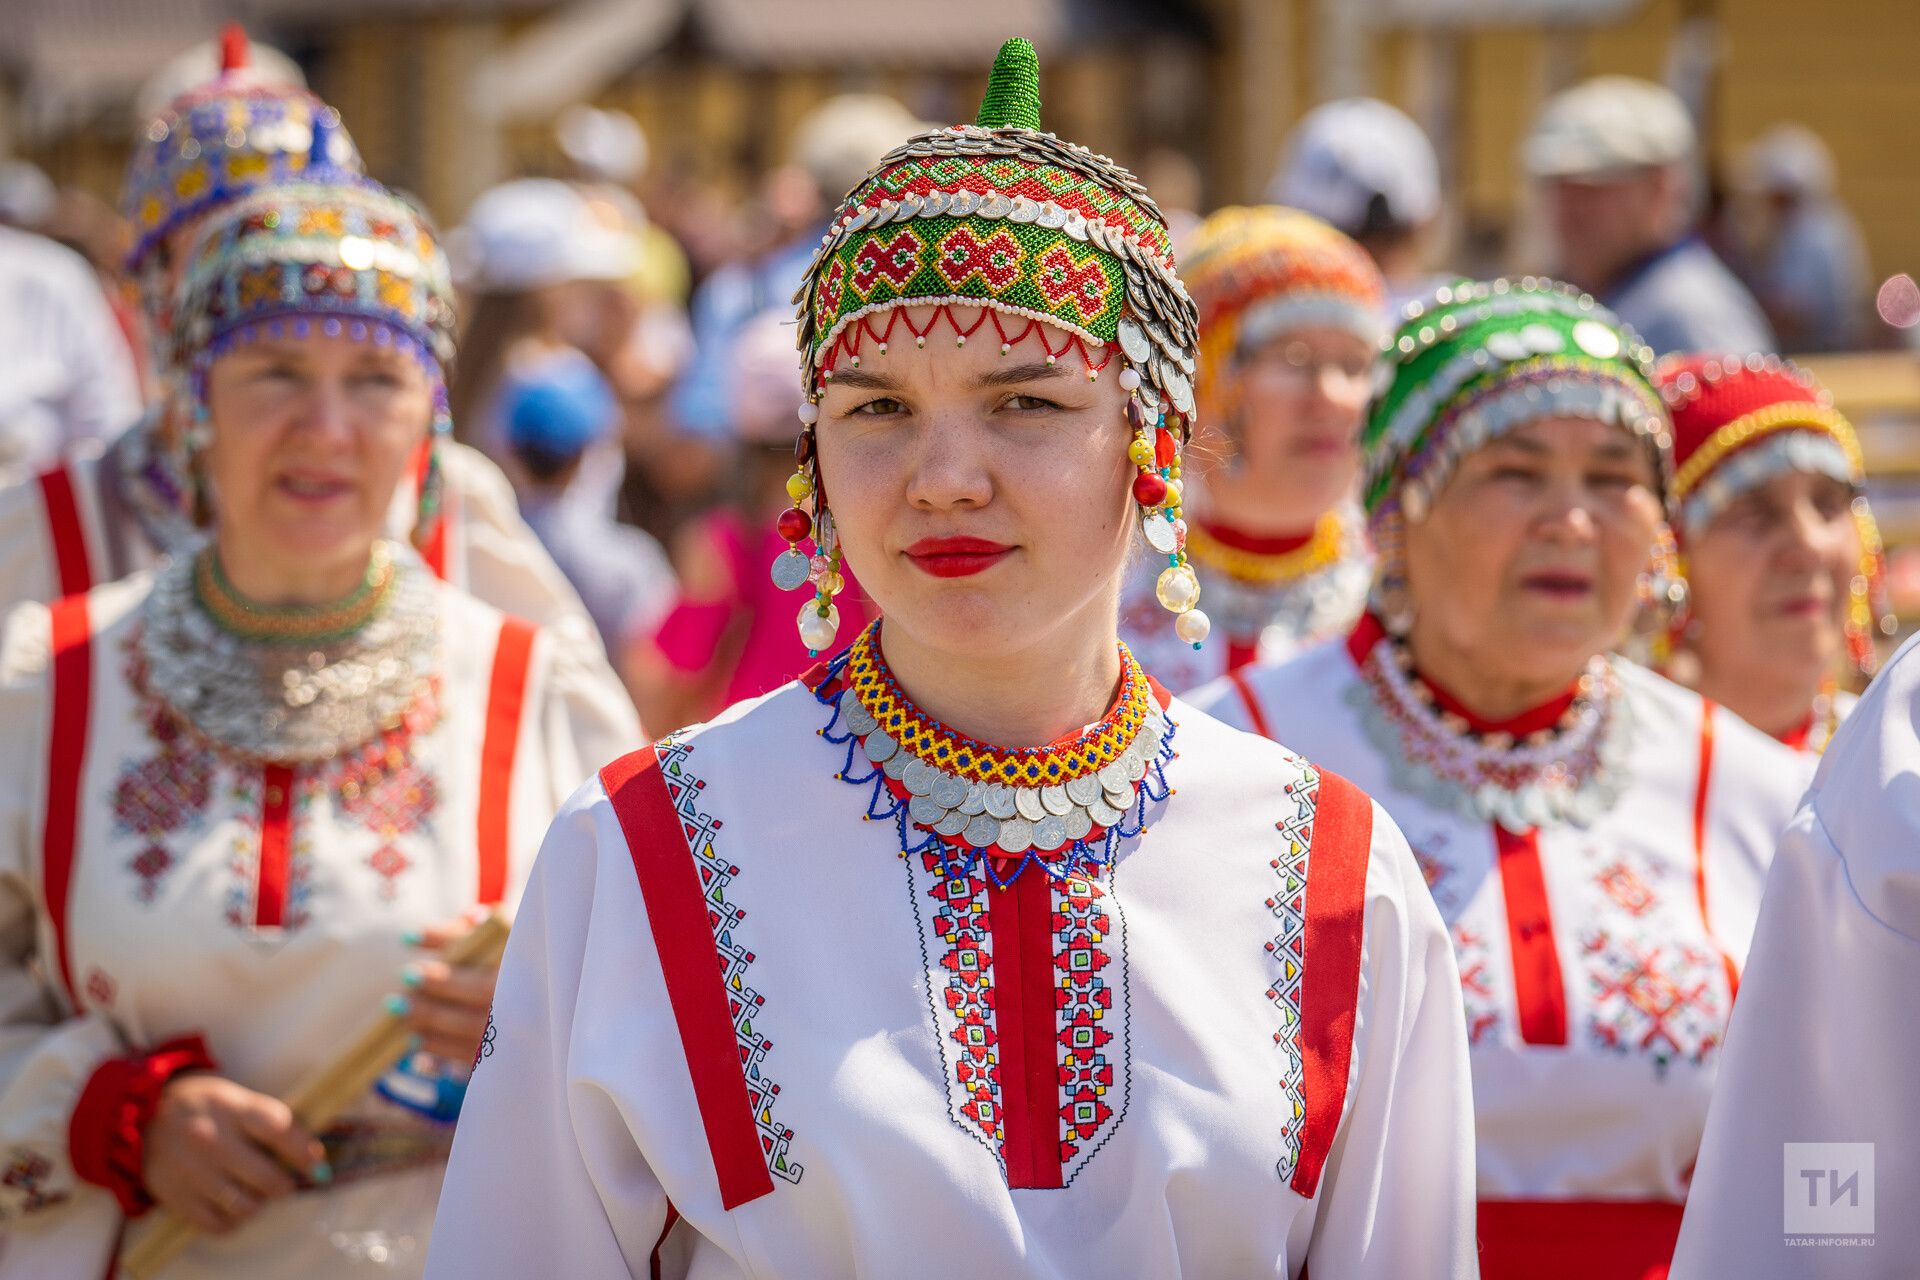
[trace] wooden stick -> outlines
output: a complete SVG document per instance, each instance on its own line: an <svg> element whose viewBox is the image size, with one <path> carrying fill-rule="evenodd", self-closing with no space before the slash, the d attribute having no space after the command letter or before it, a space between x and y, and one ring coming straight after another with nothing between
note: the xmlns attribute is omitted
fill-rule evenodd
<svg viewBox="0 0 1920 1280"><path fill-rule="evenodd" d="M386 1012L327 1065L295 1086L285 1099L298 1123L316 1134L365 1096L374 1083L405 1056L410 1033L400 1018ZM200 1233L198 1228L162 1209L124 1255L120 1269L133 1280L146 1280L180 1255ZM507 940L508 926L503 917L493 913L445 950L440 959L453 967L497 965Z"/></svg>

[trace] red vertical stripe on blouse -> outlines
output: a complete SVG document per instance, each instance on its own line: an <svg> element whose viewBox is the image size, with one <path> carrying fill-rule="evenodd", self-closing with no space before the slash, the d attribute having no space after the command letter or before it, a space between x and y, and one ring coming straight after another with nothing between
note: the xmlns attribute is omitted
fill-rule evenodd
<svg viewBox="0 0 1920 1280"><path fill-rule="evenodd" d="M78 832L79 806L90 721L91 665L88 596L81 594L68 596L50 607L51 677L46 805L42 831L42 873L46 905L56 946L58 975L75 1010L81 1006L72 976L68 927L68 909Z"/></svg>
<svg viewBox="0 0 1920 1280"><path fill-rule="evenodd" d="M1506 910L1516 999L1523 1042L1541 1045L1564 1045L1567 1040L1567 1012L1564 986L1540 856L1538 829L1515 833L1496 823L1493 827Z"/></svg>
<svg viewBox="0 0 1920 1280"><path fill-rule="evenodd" d="M705 897L680 818L653 748L632 753L604 767L599 774L623 833L636 873L724 1207L729 1210L773 1191L759 1138Z"/></svg>
<svg viewBox="0 0 1920 1280"><path fill-rule="evenodd" d="M69 469L63 464L43 472L37 477L50 541L54 555L58 593L63 596L80 594L92 589L93 583L89 554Z"/></svg>
<svg viewBox="0 0 1920 1280"><path fill-rule="evenodd" d="M1702 700L1699 757L1693 817L1694 848L1696 859L1696 889L1699 906L1706 931L1720 953L1729 984L1729 997L1736 996L1739 984L1739 969L1733 958L1718 941L1714 934L1708 902L1707 867L1707 831L1708 805L1714 740L1713 725L1714 702Z"/></svg>
<svg viewBox="0 0 1920 1280"><path fill-rule="evenodd" d="M261 828L259 862L256 892L256 926L263 928L284 927L286 920L290 885L292 821L292 806L295 771L288 765L270 764L262 769Z"/></svg>
<svg viewBox="0 0 1920 1280"><path fill-rule="evenodd" d="M999 1050L1004 1156L1009 1187L1049 1189L1062 1187L1059 1063L1057 1041L1055 969L1051 931L1052 891L1050 879L1038 868L1028 867L1007 886L991 889L987 923L992 943L994 1014Z"/></svg>
<svg viewBox="0 0 1920 1280"><path fill-rule="evenodd" d="M478 900L482 905L497 905L505 896L509 863L510 805L514 765L524 710L532 644L537 629L530 623L511 617L502 620L492 668L482 745L477 840L479 861Z"/></svg>
<svg viewBox="0 0 1920 1280"><path fill-rule="evenodd" d="M1371 799L1350 781L1324 770L1319 773L1306 888L1300 1043L1303 1064L1302 1091L1305 1108L1299 1154L1289 1186L1303 1197L1313 1198L1343 1113L1352 1052L1364 935L1365 882L1370 858L1373 815Z"/></svg>

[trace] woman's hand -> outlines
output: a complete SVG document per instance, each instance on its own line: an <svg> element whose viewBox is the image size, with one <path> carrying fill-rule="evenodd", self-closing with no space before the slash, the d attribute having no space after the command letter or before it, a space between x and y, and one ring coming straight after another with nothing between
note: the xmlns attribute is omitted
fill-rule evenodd
<svg viewBox="0 0 1920 1280"><path fill-rule="evenodd" d="M499 965L455 967L437 959L423 959L407 966L402 975L405 986L403 1018L420 1040L423 1050L453 1062L468 1063L476 1054L485 1031ZM423 930L416 945L427 952L441 952L476 926L470 915Z"/></svg>
<svg viewBox="0 0 1920 1280"><path fill-rule="evenodd" d="M206 1233L228 1233L252 1217L266 1202L291 1195L301 1184L291 1170L301 1170L311 1181L324 1183L331 1178L324 1147L295 1121L286 1103L215 1075L191 1072L174 1078L163 1087L158 1106L145 1131L144 1183L154 1201Z"/></svg>

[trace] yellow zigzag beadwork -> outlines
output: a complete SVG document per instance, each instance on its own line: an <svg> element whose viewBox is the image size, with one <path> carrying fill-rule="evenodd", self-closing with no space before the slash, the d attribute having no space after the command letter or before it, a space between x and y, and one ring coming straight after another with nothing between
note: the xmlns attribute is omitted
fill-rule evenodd
<svg viewBox="0 0 1920 1280"><path fill-rule="evenodd" d="M850 650L844 676L863 707L902 750L944 772L969 781L1031 787L1063 784L1073 778L1090 775L1118 760L1139 735L1151 711L1153 700L1150 685L1124 644L1119 647L1123 667L1121 695L1113 712L1082 737L1041 748L1003 750L975 741L923 716L897 687L874 641L874 629L863 633Z"/></svg>

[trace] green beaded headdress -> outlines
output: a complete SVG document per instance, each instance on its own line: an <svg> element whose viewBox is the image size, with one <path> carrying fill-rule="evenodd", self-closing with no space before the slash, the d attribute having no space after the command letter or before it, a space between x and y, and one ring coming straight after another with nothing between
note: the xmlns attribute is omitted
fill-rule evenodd
<svg viewBox="0 0 1920 1280"><path fill-rule="evenodd" d="M1362 496L1373 526L1404 509L1415 519L1445 484L1458 460L1497 436L1544 417L1573 417L1618 424L1648 445L1663 492L1670 471L1671 433L1666 410L1652 382L1653 353L1633 332L1590 296L1548 279L1528 278L1444 286L1428 302L1412 304L1385 352L1382 386L1371 404L1361 440L1366 462Z"/></svg>
<svg viewBox="0 0 1920 1280"><path fill-rule="evenodd" d="M1175 274L1164 215L1135 177L1114 161L1040 130L1037 59L1030 42L1010 39L997 56L977 121L920 134L890 153L842 202L795 298L807 395L815 397L842 357L856 363L869 342L883 352L895 333L896 309L916 303L977 306L1004 348L1043 322L1065 330L1082 348L1091 372L1106 365L1115 342L1144 381L1161 392L1183 419L1192 419L1197 321L1194 305ZM948 315L960 341L974 333ZM926 331L903 334L924 344Z"/></svg>

